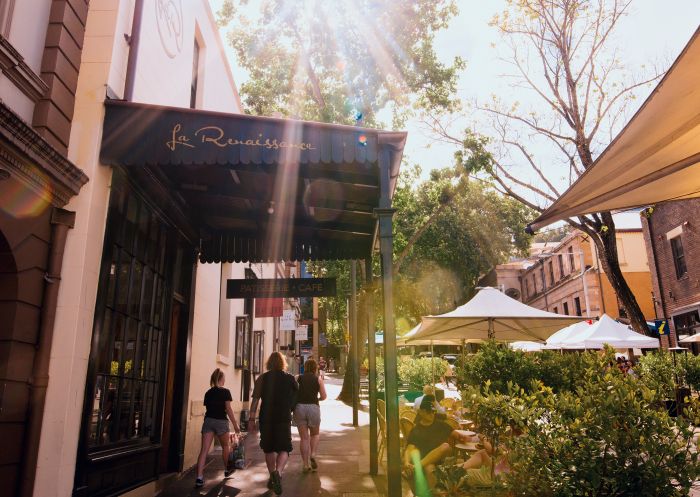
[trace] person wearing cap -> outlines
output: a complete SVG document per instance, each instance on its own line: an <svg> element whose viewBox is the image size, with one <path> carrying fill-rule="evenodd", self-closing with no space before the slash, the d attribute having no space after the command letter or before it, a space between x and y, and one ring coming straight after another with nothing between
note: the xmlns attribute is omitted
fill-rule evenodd
<svg viewBox="0 0 700 497"><path fill-rule="evenodd" d="M403 473L405 477L410 478L413 474L414 462L418 460L426 476L428 484L432 489L436 479L433 474L436 465L452 453L452 446L456 441L460 441L464 438L445 422L436 418L435 399L434 395L424 395L420 404L414 426L408 436L406 449L404 455L404 466Z"/></svg>
<svg viewBox="0 0 700 497"><path fill-rule="evenodd" d="M426 395L434 396L432 397L435 398L435 387L431 385L425 385L423 388L423 394L415 399L414 404L414 408L417 412L422 402ZM440 406L436 399L434 401L434 408L436 412L443 413L446 411L442 406Z"/></svg>

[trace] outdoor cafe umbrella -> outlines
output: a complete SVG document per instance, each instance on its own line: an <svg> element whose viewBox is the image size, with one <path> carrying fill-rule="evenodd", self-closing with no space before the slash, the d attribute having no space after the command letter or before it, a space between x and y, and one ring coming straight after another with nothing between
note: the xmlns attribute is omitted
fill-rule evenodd
<svg viewBox="0 0 700 497"><path fill-rule="evenodd" d="M562 345L569 340L574 340L582 334L586 332L588 328L592 325L592 321L586 320L568 326L560 330L549 337L546 342L545 349L556 349L566 348Z"/></svg>
<svg viewBox="0 0 700 497"><path fill-rule="evenodd" d="M637 333L630 329L628 325L617 322L606 314L603 314L598 320L579 333L572 334L559 343L559 347L565 349L601 349L607 344L617 349L648 348L659 348L659 339Z"/></svg>
<svg viewBox="0 0 700 497"><path fill-rule="evenodd" d="M679 342L682 343L695 343L700 342L700 334L695 334L693 335L689 335L682 338L680 338Z"/></svg>
<svg viewBox="0 0 700 497"><path fill-rule="evenodd" d="M470 301L450 312L440 315L423 317L420 329L405 343L412 344L420 340L463 339L469 341L481 341L491 339L508 342L525 340L543 342L552 334L563 327L581 320L580 317L565 316L536 309L511 298L494 288L487 287L480 290Z"/></svg>

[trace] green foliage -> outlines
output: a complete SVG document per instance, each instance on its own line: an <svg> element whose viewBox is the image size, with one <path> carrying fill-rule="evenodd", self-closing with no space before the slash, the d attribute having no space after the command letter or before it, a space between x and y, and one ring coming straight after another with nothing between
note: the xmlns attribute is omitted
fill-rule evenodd
<svg viewBox="0 0 700 497"><path fill-rule="evenodd" d="M686 374L686 381L691 388L697 392L700 391L700 356L690 355L687 357Z"/></svg>
<svg viewBox="0 0 700 497"><path fill-rule="evenodd" d="M318 121L354 124L357 112L362 112L365 125L374 126L377 121L377 113L383 109L391 109L395 122L403 121L403 111L412 106L435 110L455 110L455 94L458 75L464 64L458 56L447 65L439 60L433 47L433 38L458 12L453 0L378 0L371 2L329 2L310 0L293 5L285 0L267 0L256 18L247 17L246 0L225 0L218 14L219 25L229 27L228 40L236 52L238 61L250 74L250 80L239 88L248 113L270 115L276 112Z"/></svg>
<svg viewBox="0 0 700 497"><path fill-rule="evenodd" d="M485 183L471 181L459 171L451 168L432 170L430 179L421 181L419 167L403 169L392 203L397 210L394 226L395 260L401 263L395 283L395 301L398 315L413 324L423 315L444 312L451 309L468 298L479 277L498 264L507 261L510 256L525 251L529 238L524 229L526 222L534 215L520 204L502 196Z"/></svg>
<svg viewBox="0 0 700 497"><path fill-rule="evenodd" d="M689 488L700 474L697 453L691 449L692 425L682 418L673 420L661 406L658 393L633 376L623 375L614 365L614 355L610 349L603 358L595 354L586 354L586 369L580 386L573 392L562 392L556 395L543 389L534 401L525 399L534 408L527 417L525 434L507 441L511 471L506 476L506 482L514 496L605 496L632 495L641 497L687 495ZM689 413L694 419L697 411L693 408Z"/></svg>
<svg viewBox="0 0 700 497"><path fill-rule="evenodd" d="M661 349L657 352L647 354L639 358L638 363L634 369L646 386L658 392L665 399L675 399L675 383L677 373L679 384L684 384L685 380L685 358L679 355L676 359L676 367L674 371L673 358L670 353Z"/></svg>
<svg viewBox="0 0 700 497"><path fill-rule="evenodd" d="M488 383L491 391L500 393L507 392L509 384L529 386L534 378L533 361L529 356L521 351L514 350L507 346L493 341L482 344L478 353L468 356L465 363L457 362L456 373L462 384L468 385L480 388Z"/></svg>
<svg viewBox="0 0 700 497"><path fill-rule="evenodd" d="M421 390L426 385L431 385L445 374L449 366L446 360L438 358L424 358L402 357L399 361L397 367L397 373L400 381L407 383L410 390Z"/></svg>
<svg viewBox="0 0 700 497"><path fill-rule="evenodd" d="M307 270L315 277L332 277L336 278L337 297L322 297L318 299L321 327L329 342L335 345L345 345L345 335L347 323L347 302L346 297L350 291L350 261L325 261L321 262L307 262Z"/></svg>

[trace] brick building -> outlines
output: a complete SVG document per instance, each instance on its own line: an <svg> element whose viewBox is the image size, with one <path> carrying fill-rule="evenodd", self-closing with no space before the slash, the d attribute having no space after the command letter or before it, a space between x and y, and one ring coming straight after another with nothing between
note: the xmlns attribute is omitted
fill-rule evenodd
<svg viewBox="0 0 700 497"><path fill-rule="evenodd" d="M685 200L661 203L645 211L642 217L643 234L652 272L654 303L657 315L669 319L673 337L680 335L694 335L700 328L700 267L693 262L700 261L700 226L697 221L700 217L700 199Z"/></svg>

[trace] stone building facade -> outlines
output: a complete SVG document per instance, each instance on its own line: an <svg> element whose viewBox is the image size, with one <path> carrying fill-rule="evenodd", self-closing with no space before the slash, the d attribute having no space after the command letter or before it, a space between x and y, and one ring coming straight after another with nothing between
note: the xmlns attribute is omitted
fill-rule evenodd
<svg viewBox="0 0 700 497"><path fill-rule="evenodd" d="M542 249L538 247L537 253L525 259L498 265L490 276L491 283L500 286L506 294L536 308L561 314L595 318L605 313L616 319L626 319L626 314L603 271L594 246L585 234L573 231L560 242ZM651 289L651 279L642 237L641 229L618 229L618 255L623 273L647 319L654 319Z"/></svg>

